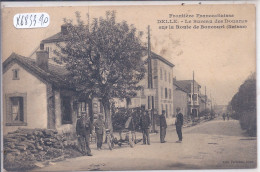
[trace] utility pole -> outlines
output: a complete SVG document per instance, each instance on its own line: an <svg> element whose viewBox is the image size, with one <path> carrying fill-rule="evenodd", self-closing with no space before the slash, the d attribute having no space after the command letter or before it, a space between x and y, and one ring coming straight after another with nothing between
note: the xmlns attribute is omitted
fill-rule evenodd
<svg viewBox="0 0 260 172"><path fill-rule="evenodd" d="M195 79L194 78L195 78L194 74L195 75L193 70L193 86L192 100L193 104L192 102L193 106L192 104L192 109L195 108L194 98L195 96L195 91L194 87ZM195 110L194 111L195 113ZM197 114L196 115L197 117Z"/></svg>
<svg viewBox="0 0 260 172"><path fill-rule="evenodd" d="M206 86L205 87L205 111L207 107L207 99Z"/></svg>
<svg viewBox="0 0 260 172"><path fill-rule="evenodd" d="M152 63L151 52L151 48L150 31L150 25L148 25L148 89L154 90L153 89L153 84L152 67ZM152 128L152 132L155 132L155 126L154 109L154 96L150 95L148 96L148 102L149 100L148 104L150 104L150 99L149 97L151 97L151 114Z"/></svg>
<svg viewBox="0 0 260 172"><path fill-rule="evenodd" d="M211 114L212 112L212 102L213 100L210 92L211 105Z"/></svg>

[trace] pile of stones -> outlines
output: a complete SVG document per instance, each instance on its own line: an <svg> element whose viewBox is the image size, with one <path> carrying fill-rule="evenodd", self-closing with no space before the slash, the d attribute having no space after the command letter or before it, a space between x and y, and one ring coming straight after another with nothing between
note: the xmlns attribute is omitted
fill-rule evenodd
<svg viewBox="0 0 260 172"><path fill-rule="evenodd" d="M64 155L64 144L67 140L61 135L59 135L57 131L48 129L18 129L17 131L11 132L4 136L3 142L4 144L4 160L7 164L14 163L16 161L20 161L41 162L47 160L49 160L60 157Z"/></svg>

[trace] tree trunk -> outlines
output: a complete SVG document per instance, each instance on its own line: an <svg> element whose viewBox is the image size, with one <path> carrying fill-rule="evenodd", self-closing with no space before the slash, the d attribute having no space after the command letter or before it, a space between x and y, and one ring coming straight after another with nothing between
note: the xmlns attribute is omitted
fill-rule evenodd
<svg viewBox="0 0 260 172"><path fill-rule="evenodd" d="M92 102L92 99L90 99L86 102L88 103L89 110L88 108L89 111L90 119L93 124L94 117L93 115L93 111L92 104L93 106Z"/></svg>
<svg viewBox="0 0 260 172"><path fill-rule="evenodd" d="M111 133L113 132L112 122L112 118L110 108L110 103L108 99L103 99L102 102L104 108L105 116L105 124L107 129L110 129Z"/></svg>

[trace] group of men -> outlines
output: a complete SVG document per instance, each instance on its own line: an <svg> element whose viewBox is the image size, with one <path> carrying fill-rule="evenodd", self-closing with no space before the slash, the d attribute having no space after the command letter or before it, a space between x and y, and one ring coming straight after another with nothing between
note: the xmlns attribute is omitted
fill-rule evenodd
<svg viewBox="0 0 260 172"><path fill-rule="evenodd" d="M82 116L77 120L76 128L76 132L78 139L79 145L81 150L80 150L83 154L88 156L92 156L90 147L89 146L90 140L90 136L93 132L93 126L95 129L97 146L98 151L99 150L101 150L103 141L103 136L105 127L105 123L103 119L103 115L101 114L98 115L98 119L95 121L93 125L92 124L89 116L84 112L80 115Z"/></svg>
<svg viewBox="0 0 260 172"><path fill-rule="evenodd" d="M105 123L103 119L103 114L99 114L97 120L92 124L90 118L87 114L83 112L80 117L77 121L76 128L76 132L78 139L79 144L81 151L84 155L91 156L92 156L90 146L89 148L90 139L90 135L93 134L93 128L95 128L97 147L98 150L101 150L103 141L103 136L105 128ZM150 145L150 135L149 137L151 122L149 112L147 109L141 116L140 119L140 126L142 131L143 137L143 144L147 144ZM176 130L179 140L177 141L178 143L182 142L182 133L183 119L183 115L180 111L180 108L176 108L176 112L177 112L175 124L176 126ZM161 115L160 116L160 140L161 144L166 142L165 140L167 125L165 114L165 111L163 110Z"/></svg>
<svg viewBox="0 0 260 172"><path fill-rule="evenodd" d="M150 138L149 134L151 123L149 115L149 111L146 110L144 114L141 117L140 123L143 135L143 144L147 144L150 145ZM177 143L181 143L182 141L182 133L183 119L183 115L180 111L180 107L176 108L176 112L177 112L175 124L176 126L176 131L179 139L177 142ZM163 110L161 115L160 116L160 141L161 143L165 143L167 141L165 141L167 125L165 114L165 110Z"/></svg>
<svg viewBox="0 0 260 172"><path fill-rule="evenodd" d="M230 117L229 113L225 114L224 112L222 116L222 117L225 122L226 117L227 119L228 121Z"/></svg>

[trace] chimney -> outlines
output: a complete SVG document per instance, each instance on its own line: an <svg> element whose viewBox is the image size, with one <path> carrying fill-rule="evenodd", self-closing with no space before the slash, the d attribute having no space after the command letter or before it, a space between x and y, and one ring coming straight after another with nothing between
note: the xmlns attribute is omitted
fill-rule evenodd
<svg viewBox="0 0 260 172"><path fill-rule="evenodd" d="M49 55L48 51L42 50L38 51L36 53L36 63L41 69L46 70L48 69L48 61Z"/></svg>
<svg viewBox="0 0 260 172"><path fill-rule="evenodd" d="M68 33L68 25L67 24L63 24L62 26L61 24L61 31L62 35L67 35Z"/></svg>
<svg viewBox="0 0 260 172"><path fill-rule="evenodd" d="M176 82L177 81L176 76L173 78L173 82Z"/></svg>

